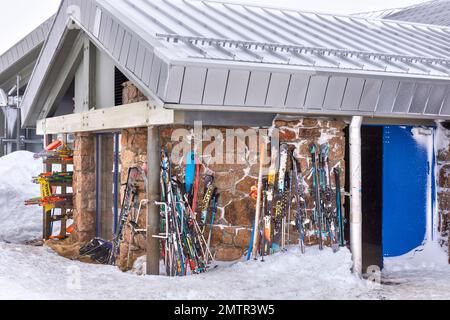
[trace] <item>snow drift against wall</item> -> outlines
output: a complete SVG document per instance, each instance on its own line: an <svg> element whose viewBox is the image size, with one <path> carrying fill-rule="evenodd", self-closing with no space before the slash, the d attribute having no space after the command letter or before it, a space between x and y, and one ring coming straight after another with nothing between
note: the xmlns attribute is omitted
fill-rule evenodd
<svg viewBox="0 0 450 320"><path fill-rule="evenodd" d="M42 211L40 207L33 206L29 207L24 206L24 200L39 196L39 186L32 183L32 177L38 175L42 170L42 162L33 159L33 153L25 151L19 151L0 158L0 241L6 241L15 243L19 243L37 238L41 236L42 228Z"/></svg>

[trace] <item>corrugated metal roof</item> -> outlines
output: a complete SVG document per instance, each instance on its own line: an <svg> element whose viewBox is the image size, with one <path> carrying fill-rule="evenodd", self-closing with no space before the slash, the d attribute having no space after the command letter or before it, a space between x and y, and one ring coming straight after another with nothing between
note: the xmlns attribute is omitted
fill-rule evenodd
<svg viewBox="0 0 450 320"><path fill-rule="evenodd" d="M135 25L131 28L143 29L150 38L158 35L159 40L171 44L163 43L169 49L172 59L185 59L190 58L252 62L261 62L269 64L297 65L301 66L378 71L443 76L447 76L450 70L446 63L450 52L450 30L389 21L369 19L362 17L342 16L266 8L254 6L203 1L161 0L127 0L110 3L104 0L98 2L103 5L115 16L124 15ZM420 58L430 58L429 62Z"/></svg>
<svg viewBox="0 0 450 320"><path fill-rule="evenodd" d="M385 15L384 18L389 19L430 24L444 26L450 26L450 0L435 0L413 6L404 8L400 10L395 11Z"/></svg>
<svg viewBox="0 0 450 320"><path fill-rule="evenodd" d="M47 20L31 32L25 37L3 54L0 57L0 74L12 66L19 61L25 56L43 44L49 32L55 16L53 16Z"/></svg>
<svg viewBox="0 0 450 320"><path fill-rule="evenodd" d="M368 113L384 115L416 116L445 114L444 100L447 101L447 87L442 88L442 82L450 80L450 28L351 16L343 16L207 1L177 0L122 0L118 1L96 0L72 0L63 2L24 99L23 118L30 120L29 111L33 109L40 88L66 29L68 5L79 5L80 16L74 18L96 45L106 52L127 75L148 95L164 103L191 105L240 106L322 113ZM433 96L435 91L440 95L429 109L429 99L423 101L414 95ZM395 107L401 99L405 105Z"/></svg>

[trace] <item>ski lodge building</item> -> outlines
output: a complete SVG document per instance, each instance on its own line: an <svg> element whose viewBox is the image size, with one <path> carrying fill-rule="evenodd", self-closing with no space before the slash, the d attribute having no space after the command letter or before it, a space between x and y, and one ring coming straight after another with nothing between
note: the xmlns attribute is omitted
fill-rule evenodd
<svg viewBox="0 0 450 320"><path fill-rule="evenodd" d="M330 166L343 168L341 187L345 187L346 237L353 254L355 271L362 273L371 265L383 266L383 258L405 254L430 239L448 247L448 215L450 204L450 148L446 121L450 119L450 27L424 24L433 21L408 9L388 15L386 19L325 14L207 1L185 0L64 0L55 16L0 58L0 88L9 93L20 74L21 118L22 130L34 130L48 141L60 134L72 134L74 142L74 231L68 239L49 245L62 254L74 258L79 247L96 236L111 240L117 221L121 185L126 182L126 168L146 163L148 170L146 191L138 196L151 200L139 226L148 230L146 238L125 234L123 246L132 250L132 260L147 254L147 273L159 274L159 241L152 236L158 234L160 209L153 202L159 200L161 148L173 149L173 133L180 129L193 130L195 122L202 121L203 130L213 129L226 135L227 129L279 129L281 141L294 146L304 173L312 168L308 145L314 143L330 143ZM258 177L258 158L244 150L231 151L233 158L244 160L228 164L208 163L208 143L203 143L203 168L213 173L220 196L211 245L216 260L229 261L240 259L249 247L255 205L249 194ZM450 15L450 1L431 1L428 6L442 5L437 12L447 19ZM123 271L131 267L122 254L117 263ZM177 165L174 171L183 176L183 167ZM416 5L418 13L430 12Z"/></svg>

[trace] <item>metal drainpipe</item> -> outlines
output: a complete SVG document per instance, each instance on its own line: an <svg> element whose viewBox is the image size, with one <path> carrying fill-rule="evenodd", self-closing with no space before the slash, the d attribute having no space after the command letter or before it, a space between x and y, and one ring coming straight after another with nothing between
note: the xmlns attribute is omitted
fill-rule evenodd
<svg viewBox="0 0 450 320"><path fill-rule="evenodd" d="M160 252L159 249L159 239L152 236L159 235L160 215L159 208L155 202L159 201L160 160L160 151L159 132L158 127L148 127L147 156L148 179L147 194L148 192L147 198L149 201L147 208L147 254L146 273L149 275L159 275Z"/></svg>
<svg viewBox="0 0 450 320"><path fill-rule="evenodd" d="M350 216L350 240L353 259L353 271L362 276L362 187L361 182L362 178L361 167L361 128L363 117L359 116L353 116L350 127L350 185L351 189Z"/></svg>

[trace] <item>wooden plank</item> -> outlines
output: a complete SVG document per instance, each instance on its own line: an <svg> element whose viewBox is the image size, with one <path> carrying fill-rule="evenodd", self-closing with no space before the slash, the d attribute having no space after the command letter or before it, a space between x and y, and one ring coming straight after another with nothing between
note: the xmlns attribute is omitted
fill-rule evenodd
<svg viewBox="0 0 450 320"><path fill-rule="evenodd" d="M157 108L149 102L139 102L137 103L98 110L94 110L82 113L69 115L41 120L37 122L37 134L49 134L82 132L93 131L105 131L115 129L122 129L138 127L145 127L151 125L166 125L175 123L175 111L161 108Z"/></svg>

